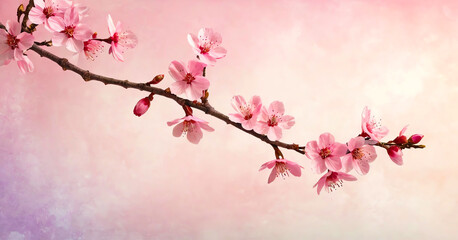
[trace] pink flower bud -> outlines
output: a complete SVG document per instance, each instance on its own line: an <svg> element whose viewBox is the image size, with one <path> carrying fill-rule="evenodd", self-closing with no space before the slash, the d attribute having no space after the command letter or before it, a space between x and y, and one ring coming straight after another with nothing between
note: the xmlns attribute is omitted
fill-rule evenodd
<svg viewBox="0 0 458 240"><path fill-rule="evenodd" d="M158 75L153 78L153 80L152 80L146 84L150 85L153 84L157 84L163 80L164 79L164 75L162 74L160 75Z"/></svg>
<svg viewBox="0 0 458 240"><path fill-rule="evenodd" d="M145 113L146 113L150 106L150 103L152 99L152 96L151 99L148 97L146 97L140 100L139 100L135 107L133 111L134 114L139 117Z"/></svg>
<svg viewBox="0 0 458 240"><path fill-rule="evenodd" d="M397 137L392 141L394 142L399 145L400 145L404 144L408 142L407 137L403 135Z"/></svg>
<svg viewBox="0 0 458 240"><path fill-rule="evenodd" d="M403 160L402 158L403 154L401 149L397 146L392 146L388 149L387 150L388 154L392 161L398 165L402 165L403 164Z"/></svg>
<svg viewBox="0 0 458 240"><path fill-rule="evenodd" d="M416 144L420 142L424 136L425 135L419 134L415 134L413 135L409 138L409 142L413 144Z"/></svg>

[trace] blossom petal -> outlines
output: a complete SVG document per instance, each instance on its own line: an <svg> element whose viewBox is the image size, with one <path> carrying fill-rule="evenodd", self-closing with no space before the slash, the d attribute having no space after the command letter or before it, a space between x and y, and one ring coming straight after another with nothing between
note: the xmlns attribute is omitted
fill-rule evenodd
<svg viewBox="0 0 458 240"><path fill-rule="evenodd" d="M46 18L46 17L43 13L43 11L38 8L34 7L30 10L29 15L29 19L32 23L37 24L41 24L45 22Z"/></svg>
<svg viewBox="0 0 458 240"><path fill-rule="evenodd" d="M39 7L43 9L44 7L45 9L45 4L43 0L34 0L34 5Z"/></svg>
<svg viewBox="0 0 458 240"><path fill-rule="evenodd" d="M107 17L108 28L110 36L113 36L116 32L116 27L115 27L111 16L110 13Z"/></svg>
<svg viewBox="0 0 458 240"><path fill-rule="evenodd" d="M294 127L295 121L294 117L293 117L289 115L286 115L281 118L281 122L279 124L282 128L286 129L290 129L293 125Z"/></svg>
<svg viewBox="0 0 458 240"><path fill-rule="evenodd" d="M183 63L178 61L172 61L170 65L169 66L169 71L170 75L174 78L175 81L182 81L185 77L187 73Z"/></svg>
<svg viewBox="0 0 458 240"><path fill-rule="evenodd" d="M65 24L63 19L59 17L52 17L48 19L48 24L50 29L56 32L60 32L64 30L65 28Z"/></svg>
<svg viewBox="0 0 458 240"><path fill-rule="evenodd" d="M20 50L24 51L30 48L34 43L34 36L31 34L24 32L22 33L20 33L17 37L20 41L18 42L18 46Z"/></svg>
<svg viewBox="0 0 458 240"><path fill-rule="evenodd" d="M227 52L227 50L225 48L221 47L216 47L212 49L209 53L209 55L213 57L213 58L220 59L226 56Z"/></svg>
<svg viewBox="0 0 458 240"><path fill-rule="evenodd" d="M368 173L370 169L370 166L368 162L359 160L355 160L354 163L354 167L357 173L361 175L364 175Z"/></svg>
<svg viewBox="0 0 458 240"><path fill-rule="evenodd" d="M268 179L268 184L269 184L275 180L277 176L277 169L274 167L271 172Z"/></svg>
<svg viewBox="0 0 458 240"><path fill-rule="evenodd" d="M190 142L194 144L198 144L202 138L203 137L203 133L201 129L198 125L193 124L193 128L189 129L188 130L187 134L187 138Z"/></svg>
<svg viewBox="0 0 458 240"><path fill-rule="evenodd" d="M357 179L357 178L351 175L346 173L339 172L337 173L339 178L347 181L356 181Z"/></svg>
<svg viewBox="0 0 458 240"><path fill-rule="evenodd" d="M300 177L301 175L301 168L297 163L287 160L286 159L286 164L291 174L297 177Z"/></svg>
<svg viewBox="0 0 458 240"><path fill-rule="evenodd" d="M82 41L74 39L75 38L68 38L66 42L66 48L70 51L77 53L83 51L84 47L84 43Z"/></svg>
<svg viewBox="0 0 458 240"><path fill-rule="evenodd" d="M333 157L332 156L325 158L324 161L327 168L332 171L339 171L342 167L341 159L338 157Z"/></svg>
<svg viewBox="0 0 458 240"><path fill-rule="evenodd" d="M188 63L188 69L190 74L195 77L196 76L202 76L203 74L203 70L207 65L204 63L200 61L194 60L190 60Z"/></svg>
<svg viewBox="0 0 458 240"><path fill-rule="evenodd" d="M210 43L212 41L213 35L213 30L210 28L201 28L198 33L199 46L200 45L202 45L206 43Z"/></svg>
<svg viewBox="0 0 458 240"><path fill-rule="evenodd" d="M177 124L177 123L185 121L181 118L178 119L176 119L172 121L167 122L167 125L170 126Z"/></svg>
<svg viewBox="0 0 458 240"><path fill-rule="evenodd" d="M18 22L14 21L7 20L5 26L7 30L11 35L16 36L21 33L21 26Z"/></svg>
<svg viewBox="0 0 458 240"><path fill-rule="evenodd" d="M326 166L324 161L320 158L312 158L311 165L312 171L318 174L322 173L326 170Z"/></svg>
<svg viewBox="0 0 458 240"><path fill-rule="evenodd" d="M260 169L258 170L260 171L266 168L270 169L275 166L277 160L271 160L273 161L269 161L261 165Z"/></svg>
<svg viewBox="0 0 458 240"><path fill-rule="evenodd" d="M343 155L347 154L347 146L344 144L338 143L334 143L332 151L332 156L336 156L338 157L345 156Z"/></svg>
<svg viewBox="0 0 458 240"><path fill-rule="evenodd" d="M209 132L213 132L214 130L213 128L208 125L208 123L205 123L202 122L198 123L201 128Z"/></svg>
<svg viewBox="0 0 458 240"><path fill-rule="evenodd" d="M267 137L272 141L276 141L280 139L281 139L282 135L282 129L280 127L276 126L274 127L270 127L268 128Z"/></svg>
<svg viewBox="0 0 458 240"><path fill-rule="evenodd" d="M342 164L342 171L347 172L351 171L353 168L353 158L351 153L349 153L341 158Z"/></svg>
<svg viewBox="0 0 458 240"><path fill-rule="evenodd" d="M173 94L178 95L183 94L188 87L189 87L187 83L183 81L178 82L177 80L177 82L173 82L170 86L170 90Z"/></svg>
<svg viewBox="0 0 458 240"><path fill-rule="evenodd" d="M243 118L245 117L238 113L236 114L228 114L230 120L234 122L241 123L246 119Z"/></svg>
<svg viewBox="0 0 458 240"><path fill-rule="evenodd" d="M172 132L173 136L178 137L182 136L183 134L184 127L184 123L182 122L178 124L174 127Z"/></svg>
<svg viewBox="0 0 458 240"><path fill-rule="evenodd" d="M235 111L240 112L241 108L246 106L247 105L245 100L242 96L238 95L237 95L233 97L231 103L232 106Z"/></svg>
<svg viewBox="0 0 458 240"><path fill-rule="evenodd" d="M188 34L187 38L188 42L191 46L192 47L194 52L196 53L194 54L200 54L199 45L199 44L198 40L196 36L192 34Z"/></svg>
<svg viewBox="0 0 458 240"><path fill-rule="evenodd" d="M333 135L329 133L324 133L319 136L318 146L321 150L322 149L328 148L335 143L335 140Z"/></svg>
<svg viewBox="0 0 458 240"><path fill-rule="evenodd" d="M268 114L273 114L283 116L284 114L284 106L282 102L278 101L275 101L271 103L268 110Z"/></svg>

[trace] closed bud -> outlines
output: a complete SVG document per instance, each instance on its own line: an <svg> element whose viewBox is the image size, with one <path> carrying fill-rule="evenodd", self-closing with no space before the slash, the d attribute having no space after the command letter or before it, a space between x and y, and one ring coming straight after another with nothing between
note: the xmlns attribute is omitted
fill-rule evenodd
<svg viewBox="0 0 458 240"><path fill-rule="evenodd" d="M150 103L153 98L152 96L148 96L150 97L146 97L138 101L138 102L134 108L133 113L137 116L139 117L145 113L146 113L150 106Z"/></svg>
<svg viewBox="0 0 458 240"><path fill-rule="evenodd" d="M155 76L151 81L146 84L150 85L153 84L157 84L163 80L164 79L164 75L162 74Z"/></svg>
<svg viewBox="0 0 458 240"><path fill-rule="evenodd" d="M392 161L398 165L403 165L403 157L402 159L403 154L401 149L397 146L392 146L387 149L388 154Z"/></svg>
<svg viewBox="0 0 458 240"><path fill-rule="evenodd" d="M413 144L416 144L420 142L424 136L425 135L419 134L415 134L411 136L408 141Z"/></svg>
<svg viewBox="0 0 458 240"><path fill-rule="evenodd" d="M408 142L407 137L403 135L397 137L392 141L395 143L399 145L400 145L404 144Z"/></svg>

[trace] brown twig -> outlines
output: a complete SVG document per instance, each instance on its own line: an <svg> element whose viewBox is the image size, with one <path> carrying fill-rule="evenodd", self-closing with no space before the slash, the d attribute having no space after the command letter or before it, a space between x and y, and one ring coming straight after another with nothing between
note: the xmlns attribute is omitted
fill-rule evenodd
<svg viewBox="0 0 458 240"><path fill-rule="evenodd" d="M34 6L34 2L33 0L29 0L29 2L25 10L23 15L24 15L22 22L22 32L27 31L28 29L27 23L29 18L29 16L28 16L30 11Z"/></svg>

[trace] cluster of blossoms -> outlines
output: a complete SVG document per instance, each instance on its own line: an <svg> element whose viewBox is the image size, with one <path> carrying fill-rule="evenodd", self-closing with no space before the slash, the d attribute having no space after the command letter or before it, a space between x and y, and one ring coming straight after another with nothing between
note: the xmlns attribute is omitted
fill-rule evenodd
<svg viewBox="0 0 458 240"><path fill-rule="evenodd" d="M380 146L386 149L391 159L397 164L402 165L402 149L419 142L423 136L418 134L413 135L408 139L403 135L406 129L405 127L396 139L383 144L380 140L388 134L388 129L380 124L366 106L362 114L361 135L351 139L345 144L336 142L333 135L329 133L320 134L318 141L311 141L306 144L303 152L311 161L312 171L318 174L325 173L314 186L319 194L324 187L327 192L343 185L343 181L354 181L358 179L347 173L354 169L359 175L366 175L370 169L370 163L376 159L377 155L374 145ZM226 56L226 50L220 46L222 40L221 35L208 28L202 28L196 36L189 33L188 40L194 52L197 56L197 60L191 60L186 63L178 61L172 61L169 67L169 73L174 81L170 86L169 91L176 95L183 96L190 101L204 103L210 82L205 76L206 66L215 66L216 60ZM283 129L290 129L295 123L294 117L285 114L285 108L283 102L277 101L270 103L268 107L264 106L259 96L254 96L247 102L244 97L238 95L233 97L231 104L236 113L230 113L229 118L232 122L239 123L246 131L252 131L265 136L271 141L277 141L281 139L283 134ZM185 117L168 122L168 126L173 126L173 137L186 136L191 143L197 144L203 136L202 129L210 132L214 130L207 122L194 116L190 107L184 105ZM267 182L272 183L278 176L284 177L292 175L300 178L302 166L295 162L284 159L283 155L277 146L274 145L276 159L264 163L259 170L272 169ZM141 117L148 109L152 99L152 95L140 100L134 108L134 114ZM157 84L163 79L163 75L158 75L149 84Z"/></svg>
<svg viewBox="0 0 458 240"><path fill-rule="evenodd" d="M21 25L17 22L9 21L6 22L6 30L0 28L0 65L6 65L14 59L23 73L32 72L34 68L33 64L24 52L33 46L35 39L33 35L36 26L43 25L45 29L52 34L51 41L46 42L46 46L64 46L70 51L75 54L84 54L87 59L94 60L98 53L102 52L104 42L110 45L109 52L116 60L120 61L124 60L122 53L127 49L137 46L137 38L131 31L123 30L121 22L117 22L116 26L109 14L107 18L109 37L105 39L97 39L97 34L81 21L87 16L88 8L80 5L71 0L34 0L34 5L29 13L28 18L35 26L28 29L21 29Z"/></svg>
<svg viewBox="0 0 458 240"><path fill-rule="evenodd" d="M179 61L172 61L169 67L169 74L175 80L169 87L170 92L176 95L185 95L186 98L191 101L205 100L207 91L210 85L210 81L205 76L205 69L209 66L214 66L217 60L226 56L226 50L220 46L222 39L221 35L209 28L203 28L199 30L197 37L193 34L188 34L188 40L194 52L197 56L197 60L190 60L186 63ZM167 123L170 126L176 125L173 129L173 136L177 137L186 136L190 143L198 144L203 136L202 129L208 131L215 131L209 126L207 122L193 115L192 109L185 105L183 107L186 115L182 118L176 119ZM150 105L150 100L144 98L138 102L134 109L134 114L140 116L144 114ZM158 81L153 80L147 84L158 84L163 77Z"/></svg>
<svg viewBox="0 0 458 240"><path fill-rule="evenodd" d="M137 46L137 38L132 32L124 30L120 21L115 25L109 14L107 18L109 38L97 39L97 34L81 21L87 16L88 9L70 0L36 0L27 17L34 25L27 26L27 18L23 18L23 25L13 21L7 21L4 29L0 29L0 65L6 65L14 59L22 72L31 72L35 68L25 52L35 44L33 33L37 25L43 25L46 30L52 33L52 40L36 44L50 46L64 46L70 51L76 54L83 54L92 61L103 48L103 42L110 45L108 52L118 61L124 61L124 50ZM357 181L356 177L348 173L354 169L358 175L366 175L370 169L370 164L378 157L374 146L383 147L393 162L399 165L403 164L403 148L422 148L424 145L416 145L424 137L420 133L406 137L407 126L403 128L395 139L385 142L380 142L389 132L371 113L366 106L362 114L361 133L344 144L337 142L331 133L322 133L317 141L310 141L303 147L293 144L288 147L306 155L311 161L311 168L314 173L324 174L314 186L319 195L323 188L328 192L342 186L343 181ZM205 75L208 66L214 66L218 60L226 56L226 49L220 46L222 42L222 36L210 28L201 28L197 35L189 34L187 39L197 58L186 62L172 61L169 66L169 74L174 80L163 94L176 99L176 96L183 96L186 100L178 98L186 116L167 122L167 126L174 126L172 132L175 137L186 136L189 142L197 145L203 137L203 130L210 132L214 131L208 122L193 115L190 105L203 106L207 109L211 109L207 101L210 82ZM295 162L285 159L279 148L284 130L290 129L295 123L294 117L285 114L284 104L279 101L274 101L268 105L263 105L260 96L253 96L248 102L241 95L235 95L231 103L235 112L228 115L228 121L272 145L275 151L275 159L262 164L259 170L272 169L267 182L272 183L279 176L284 177L292 175L300 178L303 167ZM147 112L154 97L152 93L138 101L133 111L136 116L141 116ZM145 85L159 84L165 77L161 73ZM21 14L27 13L18 11L18 21Z"/></svg>
<svg viewBox="0 0 458 240"><path fill-rule="evenodd" d="M353 181L358 180L353 176L347 173L354 169L360 175L364 175L368 173L370 169L370 163L374 161L377 157L376 151L374 146L380 146L386 149L388 154L392 161L399 165L402 165L402 153L401 149L410 147L415 144L419 143L423 136L419 134L414 134L408 139L404 134L406 126L394 140L383 143L379 141L389 133L386 127L381 125L371 113L369 109L365 107L362 114L362 133L358 136L349 140L346 144L336 142L332 134L328 133L321 134L318 141L311 141L307 143L305 151L306 156L312 161L312 170L316 173L320 174L327 171L314 186L319 194L323 188L328 192L342 186L343 180L348 181Z"/></svg>

